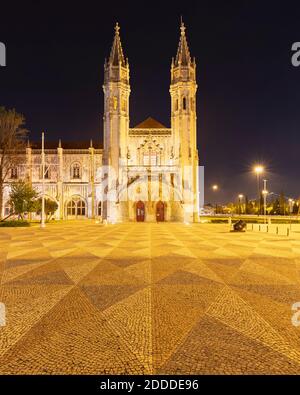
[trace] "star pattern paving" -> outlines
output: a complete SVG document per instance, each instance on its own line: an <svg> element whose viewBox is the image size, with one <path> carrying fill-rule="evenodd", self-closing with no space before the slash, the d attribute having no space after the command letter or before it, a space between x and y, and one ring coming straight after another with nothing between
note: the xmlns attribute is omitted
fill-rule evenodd
<svg viewBox="0 0 300 395"><path fill-rule="evenodd" d="M300 300L300 236L287 237L253 232L238 234L229 233L227 225L200 224L186 225L171 223L148 224L138 223L103 225L88 220L50 224L44 230L39 227L0 229L0 301L6 305L6 326L0 327L0 373L5 374L300 374L300 329L292 325L292 305Z"/></svg>

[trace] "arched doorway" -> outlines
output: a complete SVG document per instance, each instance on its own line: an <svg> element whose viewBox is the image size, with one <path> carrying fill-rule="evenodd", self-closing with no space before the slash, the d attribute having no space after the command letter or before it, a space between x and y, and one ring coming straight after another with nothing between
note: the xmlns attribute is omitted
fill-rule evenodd
<svg viewBox="0 0 300 395"><path fill-rule="evenodd" d="M137 222L144 222L145 218L145 206L144 202L140 201L139 200L136 204L136 218Z"/></svg>
<svg viewBox="0 0 300 395"><path fill-rule="evenodd" d="M164 213L165 209L165 205L162 201L158 201L156 205L156 218L157 222L164 222L165 218Z"/></svg>
<svg viewBox="0 0 300 395"><path fill-rule="evenodd" d="M72 198L67 204L67 218L70 219L78 219L82 218L86 216L86 204L84 200L80 198Z"/></svg>

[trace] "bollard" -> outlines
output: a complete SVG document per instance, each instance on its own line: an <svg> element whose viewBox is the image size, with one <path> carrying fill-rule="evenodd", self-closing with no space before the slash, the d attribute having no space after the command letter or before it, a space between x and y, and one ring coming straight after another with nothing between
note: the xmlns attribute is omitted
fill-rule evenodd
<svg viewBox="0 0 300 395"><path fill-rule="evenodd" d="M276 229L276 233L278 236L279 232L279 229L277 225Z"/></svg>
<svg viewBox="0 0 300 395"><path fill-rule="evenodd" d="M287 236L291 235L290 234L290 230L291 229L287 228Z"/></svg>
<svg viewBox="0 0 300 395"><path fill-rule="evenodd" d="M259 233L261 230L261 225L259 225Z"/></svg>

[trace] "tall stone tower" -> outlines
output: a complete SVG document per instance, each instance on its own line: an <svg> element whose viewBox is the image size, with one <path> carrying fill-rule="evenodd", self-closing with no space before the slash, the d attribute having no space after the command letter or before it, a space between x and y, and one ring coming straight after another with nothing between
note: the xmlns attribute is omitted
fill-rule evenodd
<svg viewBox="0 0 300 395"><path fill-rule="evenodd" d="M130 92L128 59L125 60L121 43L119 31L120 30L118 22L115 27L115 34L109 58L105 63L104 68L104 83L103 87L104 93L104 155L103 159L104 169L103 173L104 185L103 217L109 222L114 222L126 219L126 203L124 199L120 199L120 193L117 191L121 189L123 184L126 188L127 182L124 178L125 172L124 170L127 163L129 123L129 100Z"/></svg>
<svg viewBox="0 0 300 395"><path fill-rule="evenodd" d="M171 124L173 136L173 147L175 163L179 166L181 174L180 176L181 180L183 215L184 222L197 222L199 217L198 168L197 133L196 120L196 93L197 89L196 78L196 66L195 59L191 59L190 53L185 32L186 28L183 22L181 22L180 31L180 39L175 62L172 58L170 91L171 99Z"/></svg>

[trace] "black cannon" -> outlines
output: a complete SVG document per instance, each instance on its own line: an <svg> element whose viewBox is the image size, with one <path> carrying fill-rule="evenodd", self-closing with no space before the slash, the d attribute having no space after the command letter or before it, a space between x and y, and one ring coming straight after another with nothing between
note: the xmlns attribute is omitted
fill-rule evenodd
<svg viewBox="0 0 300 395"><path fill-rule="evenodd" d="M246 223L244 221L240 220L236 222L233 226L234 232L245 232L246 228Z"/></svg>

